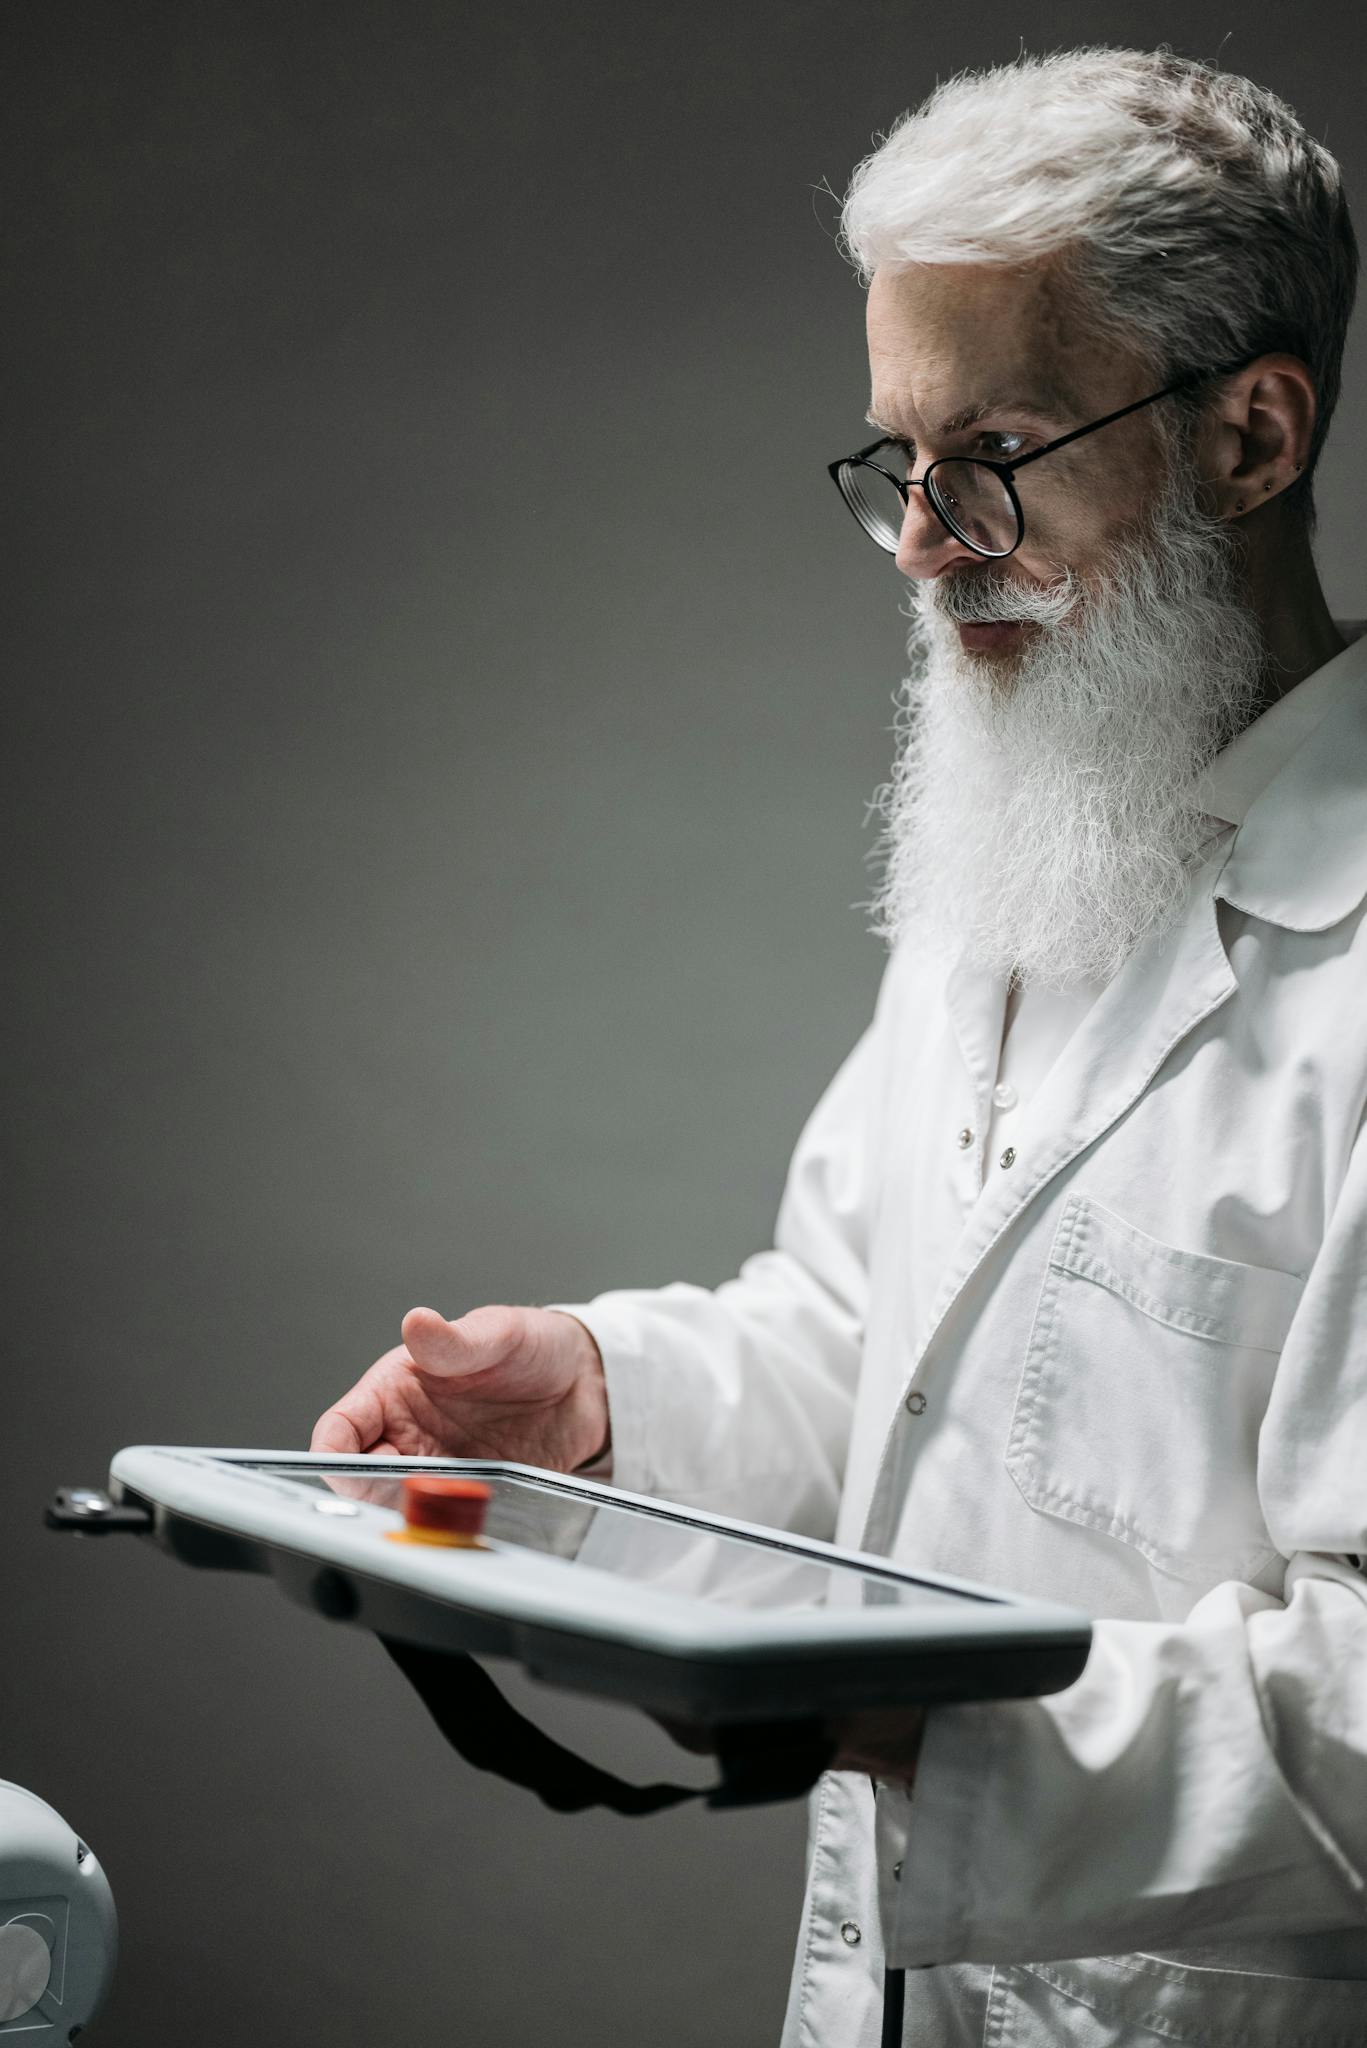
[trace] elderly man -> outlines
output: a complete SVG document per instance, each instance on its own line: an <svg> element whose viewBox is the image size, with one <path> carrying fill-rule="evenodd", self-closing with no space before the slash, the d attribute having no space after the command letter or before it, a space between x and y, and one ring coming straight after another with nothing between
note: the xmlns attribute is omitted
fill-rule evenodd
<svg viewBox="0 0 1367 2048"><path fill-rule="evenodd" d="M1335 163L1271 93L1170 54L1086 48L949 81L858 167L845 207L845 237L866 284L874 442L831 469L849 506L910 582L912 654L875 916L890 953L872 1020L800 1134L771 1247L715 1291L681 1283L544 1309L411 1310L392 1350L316 1425L315 1449L511 1455L886 1552L906 1562L1072 1601L1099 1618L1082 1680L1054 1698L870 1717L849 1725L815 1802L807 1902L784 2042L838 2048L877 2041L883 1964L908 1969L904 2038L927 2044L1367 2043L1367 1033L1367 639L1330 616L1314 567L1312 478L1334 404L1358 258Z"/></svg>

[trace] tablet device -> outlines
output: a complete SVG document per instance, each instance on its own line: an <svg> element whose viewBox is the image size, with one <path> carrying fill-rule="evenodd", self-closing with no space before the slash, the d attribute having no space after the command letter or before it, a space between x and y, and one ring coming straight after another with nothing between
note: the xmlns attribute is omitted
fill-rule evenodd
<svg viewBox="0 0 1367 2048"><path fill-rule="evenodd" d="M707 1723L820 1719L860 1708L1037 1695L1062 1689L1080 1675L1090 1647L1090 1622L1077 1611L954 1578L911 1571L880 1557L515 1463L139 1445L120 1450L112 1462L109 1494L122 1511L143 1507L157 1543L188 1564L268 1574L285 1594L316 1612L417 1649L510 1657L550 1684L624 1701L664 1718ZM416 1474L483 1480L490 1490L487 1521L478 1547L449 1548L404 1540L403 1481Z"/></svg>

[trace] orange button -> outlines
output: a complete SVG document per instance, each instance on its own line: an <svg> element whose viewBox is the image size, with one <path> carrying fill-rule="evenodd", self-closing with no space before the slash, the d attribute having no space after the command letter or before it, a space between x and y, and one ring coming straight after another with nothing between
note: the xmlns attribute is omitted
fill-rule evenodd
<svg viewBox="0 0 1367 2048"><path fill-rule="evenodd" d="M483 1481L454 1477L415 1475L405 1478L403 1485L403 1508L407 1527L415 1533L469 1543L477 1539L483 1528L492 1494L491 1486Z"/></svg>

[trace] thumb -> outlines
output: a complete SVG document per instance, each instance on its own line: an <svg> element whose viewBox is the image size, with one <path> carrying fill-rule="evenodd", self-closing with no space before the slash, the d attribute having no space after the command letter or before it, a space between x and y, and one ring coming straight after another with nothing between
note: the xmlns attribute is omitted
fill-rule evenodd
<svg viewBox="0 0 1367 2048"><path fill-rule="evenodd" d="M402 1320L401 1333L415 1365L423 1372L448 1377L474 1376L498 1363L510 1350L509 1311L498 1309L475 1309L456 1321L448 1320L429 1307L413 1307Z"/></svg>

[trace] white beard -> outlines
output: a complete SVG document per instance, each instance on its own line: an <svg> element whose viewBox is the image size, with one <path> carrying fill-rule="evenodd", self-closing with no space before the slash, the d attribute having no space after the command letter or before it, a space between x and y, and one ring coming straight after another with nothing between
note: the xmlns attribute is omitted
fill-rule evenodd
<svg viewBox="0 0 1367 2048"><path fill-rule="evenodd" d="M1198 512L1192 473L1180 463L1143 526L1083 581L1069 572L1044 591L1012 584L990 563L913 584L908 650L913 666L900 691L895 729L902 741L891 779L872 800L887 822L874 853L886 852L884 876L870 905L875 933L891 944L907 932L940 953L963 955L981 967L1058 988L1080 981L1107 981L1142 940L1169 927L1181 907L1196 856L1217 828L1200 806L1197 777L1253 715L1264 698L1267 654L1260 627L1237 581L1232 531ZM1039 622L1017 656L970 654L962 649L954 620L1024 618Z"/></svg>

